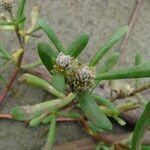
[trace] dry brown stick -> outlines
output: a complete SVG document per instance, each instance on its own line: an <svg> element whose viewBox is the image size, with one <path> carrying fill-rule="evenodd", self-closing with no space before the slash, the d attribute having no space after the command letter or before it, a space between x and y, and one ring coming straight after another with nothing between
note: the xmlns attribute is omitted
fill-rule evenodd
<svg viewBox="0 0 150 150"><path fill-rule="evenodd" d="M122 55L123 55L124 49L126 45L130 34L132 30L136 20L137 20L137 16L138 17L141 6L144 0L137 0L136 4L134 8L131 16L128 24L129 28L128 26L128 31L125 36L118 49L120 50L121 54Z"/></svg>
<svg viewBox="0 0 150 150"><path fill-rule="evenodd" d="M110 100L112 101L116 101L114 100L125 98L136 95L136 94L141 92L150 88L150 84L145 84L147 85L143 85L142 87L136 89L129 95L118 95L112 99Z"/></svg>

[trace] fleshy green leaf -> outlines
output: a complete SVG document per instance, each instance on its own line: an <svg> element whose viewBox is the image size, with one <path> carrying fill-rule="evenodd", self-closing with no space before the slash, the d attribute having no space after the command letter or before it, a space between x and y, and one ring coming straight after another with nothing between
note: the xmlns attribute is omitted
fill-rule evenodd
<svg viewBox="0 0 150 150"><path fill-rule="evenodd" d="M98 51L95 55L91 60L89 64L89 66L95 66L106 53L120 40L121 40L122 37L126 34L128 30L128 26L124 26L120 28L113 34L112 35L106 42Z"/></svg>
<svg viewBox="0 0 150 150"><path fill-rule="evenodd" d="M142 63L142 55L140 51L139 50L136 54L135 59L135 65L138 65Z"/></svg>
<svg viewBox="0 0 150 150"><path fill-rule="evenodd" d="M132 141L132 150L140 150L141 148L141 142L142 138L144 135L144 134L146 131L150 126L150 103L149 101L145 108L142 114L135 127L133 136Z"/></svg>
<svg viewBox="0 0 150 150"><path fill-rule="evenodd" d="M85 48L88 43L89 39L89 34L87 33L83 33L75 39L70 45L67 50L67 54L68 54L73 57L76 58L80 55L80 54Z"/></svg>
<svg viewBox="0 0 150 150"><path fill-rule="evenodd" d="M96 80L108 80L123 79L138 78L146 77L150 77L150 63L144 63L146 64L137 65L137 66L126 69L116 70L117 71L112 71L105 73L100 74L96 76Z"/></svg>
<svg viewBox="0 0 150 150"><path fill-rule="evenodd" d="M80 114L77 112L57 112L57 115L62 117L66 117L74 119L79 119L80 118Z"/></svg>
<svg viewBox="0 0 150 150"><path fill-rule="evenodd" d="M11 21L7 22L9 21L0 20L0 26L3 26L8 25L6 26L10 25L14 25L14 22Z"/></svg>
<svg viewBox="0 0 150 150"><path fill-rule="evenodd" d="M26 0L19 0L19 5L17 13L17 18L19 22L20 20L21 19L24 17L24 10L25 8Z"/></svg>
<svg viewBox="0 0 150 150"><path fill-rule="evenodd" d="M98 73L102 73L107 72L115 65L116 65L119 59L119 53L117 52L115 52L110 56L108 58L98 72Z"/></svg>
<svg viewBox="0 0 150 150"><path fill-rule="evenodd" d="M150 146L146 145L142 145L141 150L150 150Z"/></svg>
<svg viewBox="0 0 150 150"><path fill-rule="evenodd" d="M138 65L142 64L142 55L140 51L139 50L136 54L135 59L135 66ZM139 88L138 87L140 84L140 79L135 79L135 88Z"/></svg>
<svg viewBox="0 0 150 150"><path fill-rule="evenodd" d="M119 112L118 108L109 100L104 98L105 97L94 95L93 97L96 101L98 103L101 105L103 105L110 109L116 116Z"/></svg>
<svg viewBox="0 0 150 150"><path fill-rule="evenodd" d="M52 75L52 78L51 83L54 88L61 92L64 92L65 90L65 86L66 88L65 83L64 75L63 74L57 73L56 75L56 73Z"/></svg>
<svg viewBox="0 0 150 150"><path fill-rule="evenodd" d="M42 120L43 125L44 124L46 124L50 123L53 117L53 114L52 114L48 116Z"/></svg>
<svg viewBox="0 0 150 150"><path fill-rule="evenodd" d="M56 117L57 116L53 115L53 118L52 118L49 130L47 140L45 145L42 150L51 150L54 143L55 136L56 130Z"/></svg>
<svg viewBox="0 0 150 150"><path fill-rule="evenodd" d="M10 59L11 57L11 56L0 44L0 57L4 59Z"/></svg>
<svg viewBox="0 0 150 150"><path fill-rule="evenodd" d="M54 31L46 22L42 20L38 20L38 23L39 25L44 31L52 42L59 52L63 51L61 52L65 53L66 52L65 48L63 46L58 37Z"/></svg>
<svg viewBox="0 0 150 150"><path fill-rule="evenodd" d="M68 95L61 99L50 100L48 101L33 105L34 106L17 106L12 109L11 114L15 120L24 121L30 120L38 117L44 114L51 113L62 108L67 105L74 99L75 95L76 94L71 93L69 94Z"/></svg>
<svg viewBox="0 0 150 150"><path fill-rule="evenodd" d="M41 123L44 118L46 118L46 117L45 113L44 115L42 115L38 117L34 118L30 121L29 125L33 127L37 126Z"/></svg>
<svg viewBox="0 0 150 150"><path fill-rule="evenodd" d="M39 56L42 62L50 73L53 67L52 58L53 57L55 57L56 56L54 51L53 50L48 44L44 43L39 43L37 46Z"/></svg>
<svg viewBox="0 0 150 150"><path fill-rule="evenodd" d="M78 95L79 97L79 103L81 107L82 110L90 122L98 128L100 129L107 130L112 130L112 126L111 123L101 110L97 104L94 100L91 94L92 93L86 92L84 92Z"/></svg>
<svg viewBox="0 0 150 150"><path fill-rule="evenodd" d="M116 65L119 59L119 54L120 53L116 52L114 53L109 57L108 58L100 69L97 74L108 72L114 65ZM92 91L95 89L100 82L100 80L96 81L94 81L94 86L92 87Z"/></svg>
<svg viewBox="0 0 150 150"><path fill-rule="evenodd" d="M42 79L31 74L25 73L27 74L23 74L19 79L19 81L23 82L31 86L32 86L45 90L50 93L56 96L61 98L64 97L64 94L60 92L57 90L46 81Z"/></svg>

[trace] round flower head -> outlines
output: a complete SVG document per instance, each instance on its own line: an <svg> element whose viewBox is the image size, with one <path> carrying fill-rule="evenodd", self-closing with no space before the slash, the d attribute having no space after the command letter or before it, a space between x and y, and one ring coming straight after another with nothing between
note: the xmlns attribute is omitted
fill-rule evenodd
<svg viewBox="0 0 150 150"><path fill-rule="evenodd" d="M84 66L79 70L78 75L80 79L80 80L84 82L84 81L87 82L85 81L90 81L92 78L93 80L94 74L92 71L93 70L89 70L91 69L87 66Z"/></svg>
<svg viewBox="0 0 150 150"><path fill-rule="evenodd" d="M12 0L1 0L1 4L3 5L4 9L7 9L5 10L10 11L12 8Z"/></svg>
<svg viewBox="0 0 150 150"><path fill-rule="evenodd" d="M94 70L89 68L90 67L83 65L85 66L80 66L76 72L75 72L73 77L70 78L70 82L71 88L75 91L79 92L84 91L88 89L92 86L93 82L94 74L95 76Z"/></svg>
<svg viewBox="0 0 150 150"><path fill-rule="evenodd" d="M61 52L60 52L56 60L57 63L61 68L66 69L70 67L70 62L71 64L72 57L68 56L70 55L65 55Z"/></svg>

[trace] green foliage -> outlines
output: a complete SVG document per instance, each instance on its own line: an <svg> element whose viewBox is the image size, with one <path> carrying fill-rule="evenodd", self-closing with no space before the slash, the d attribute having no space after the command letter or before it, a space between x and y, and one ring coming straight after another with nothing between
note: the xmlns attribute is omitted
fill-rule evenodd
<svg viewBox="0 0 150 150"><path fill-rule="evenodd" d="M56 130L56 117L54 113L53 115L50 126L48 134L46 143L42 150L51 150L54 143L55 136Z"/></svg>
<svg viewBox="0 0 150 150"><path fill-rule="evenodd" d="M95 66L106 53L120 40L121 40L122 37L126 34L128 30L128 26L124 26L120 28L113 34L112 35L106 42L98 51L95 55L91 60L89 63L89 66Z"/></svg>
<svg viewBox="0 0 150 150"><path fill-rule="evenodd" d="M142 55L140 51L139 50L136 54L135 59L135 66L141 64L142 64ZM138 87L140 83L140 79L135 79L135 88L139 88Z"/></svg>
<svg viewBox="0 0 150 150"><path fill-rule="evenodd" d="M17 12L17 18L19 22L20 20L20 19L24 18L24 10L25 8L26 0L19 0L19 6Z"/></svg>
<svg viewBox="0 0 150 150"><path fill-rule="evenodd" d="M141 148L141 142L142 138L144 135L144 134L146 131L150 126L150 102L148 102L142 114L135 127L133 136L132 141L132 150L140 150Z"/></svg>
<svg viewBox="0 0 150 150"><path fill-rule="evenodd" d="M114 71L111 71L107 73L104 73L97 75L96 80L108 80L123 79L138 78L146 77L150 77L150 63L144 63L146 64L137 65L137 66L125 69L118 70Z"/></svg>
<svg viewBox="0 0 150 150"><path fill-rule="evenodd" d="M83 33L77 37L70 45L67 50L67 54L68 54L73 57L76 58L80 55L80 54L85 48L88 43L89 39L89 34L87 33Z"/></svg>
<svg viewBox="0 0 150 150"><path fill-rule="evenodd" d="M140 51L139 50L136 54L135 59L135 65L138 65L142 63L142 55Z"/></svg>
<svg viewBox="0 0 150 150"><path fill-rule="evenodd" d="M47 115L42 115L36 118L34 118L30 121L29 125L33 127L38 126L46 116Z"/></svg>
<svg viewBox="0 0 150 150"><path fill-rule="evenodd" d="M11 21L7 22L9 21L0 20L0 26L10 25L14 25L14 22Z"/></svg>
<svg viewBox="0 0 150 150"><path fill-rule="evenodd" d="M94 100L92 96L91 97L91 93L87 92L84 92L78 95L79 99L79 103L81 107L82 110L90 122L98 128L101 129L110 131L111 129L112 131L112 126L110 121L108 119L100 109L96 102Z"/></svg>
<svg viewBox="0 0 150 150"><path fill-rule="evenodd" d="M64 75L59 73L56 73L52 75L52 78L51 83L54 88L63 93L64 92L66 87L65 82Z"/></svg>
<svg viewBox="0 0 150 150"><path fill-rule="evenodd" d="M103 65L97 73L97 75L103 73L107 72L111 69L112 69L113 66L116 65L119 59L119 53L118 52L114 52L110 57L108 57ZM94 87L93 85L92 90L94 90L100 82L100 80L96 80L98 81L94 81Z"/></svg>
<svg viewBox="0 0 150 150"><path fill-rule="evenodd" d="M54 57L56 57L56 55L52 48L47 44L45 43L39 43L37 46L39 56L42 62L50 73L53 68L53 64L52 59Z"/></svg>
<svg viewBox="0 0 150 150"><path fill-rule="evenodd" d="M79 119L80 118L80 114L77 112L66 112L60 111L62 112L57 112L57 115L62 117L66 117L74 119Z"/></svg>
<svg viewBox="0 0 150 150"><path fill-rule="evenodd" d="M110 109L113 113L115 115L117 115L119 112L118 108L114 105L116 104L114 104L109 100L103 97L98 95L99 96L95 95L92 97L95 99L98 104L105 106Z"/></svg>
<svg viewBox="0 0 150 150"><path fill-rule="evenodd" d="M46 81L38 77L31 74L25 73L27 74L23 74L19 79L20 81L25 83L31 86L37 87L38 88L43 89L52 94L58 97L63 98L64 96L65 95L57 90Z"/></svg>
<svg viewBox="0 0 150 150"><path fill-rule="evenodd" d="M33 105L34 106L17 106L12 109L11 114L15 120L24 121L33 119L38 117L44 114L51 113L58 110L62 108L68 104L74 99L75 95L76 94L71 93L69 94L63 98L62 99L48 100L48 101Z"/></svg>
<svg viewBox="0 0 150 150"><path fill-rule="evenodd" d="M63 51L61 52L65 53L66 52L65 48L63 46L58 37L54 31L46 22L42 20L38 20L38 24L43 30L47 35L52 42L59 52Z"/></svg>
<svg viewBox="0 0 150 150"><path fill-rule="evenodd" d="M0 58L7 59L8 61L11 57L11 55L4 49L6 48L3 48L0 44Z"/></svg>
<svg viewBox="0 0 150 150"><path fill-rule="evenodd" d="M108 57L103 65L98 72L98 74L101 73L108 72L112 67L118 63L119 57L119 53L118 52L114 52L113 54Z"/></svg>

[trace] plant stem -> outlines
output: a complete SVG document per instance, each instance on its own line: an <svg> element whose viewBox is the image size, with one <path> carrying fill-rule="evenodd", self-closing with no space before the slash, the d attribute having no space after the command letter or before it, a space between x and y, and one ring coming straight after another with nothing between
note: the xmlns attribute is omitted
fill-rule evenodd
<svg viewBox="0 0 150 150"><path fill-rule="evenodd" d="M13 119L13 117L9 114L0 114L0 119Z"/></svg>
<svg viewBox="0 0 150 150"><path fill-rule="evenodd" d="M18 23L15 28L15 30L17 37L19 41L20 46L23 50L23 51L19 57L18 61L16 65L16 67L12 74L12 75L9 80L8 83L5 88L1 96L0 97L0 103L4 100L7 94L11 88L11 87L13 84L15 80L20 69L24 53L24 43L23 43L21 35L19 33L19 28ZM12 16L13 18L13 15Z"/></svg>

